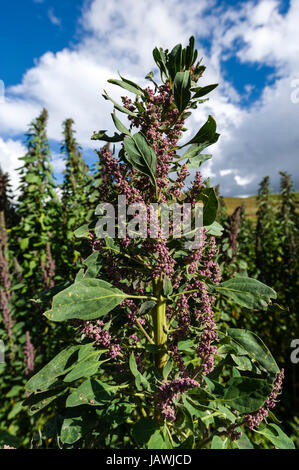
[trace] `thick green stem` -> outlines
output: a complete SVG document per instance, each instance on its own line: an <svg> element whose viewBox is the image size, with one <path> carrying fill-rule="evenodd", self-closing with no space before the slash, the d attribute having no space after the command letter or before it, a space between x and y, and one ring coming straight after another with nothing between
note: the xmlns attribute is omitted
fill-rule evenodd
<svg viewBox="0 0 299 470"><path fill-rule="evenodd" d="M165 366L167 358L167 354L166 347L167 339L166 310L166 298L163 297L162 293L162 282L159 278L153 282L154 296L158 298L158 301L152 312L154 331L154 340L155 344L159 349L156 355L156 366L162 374L163 369Z"/></svg>

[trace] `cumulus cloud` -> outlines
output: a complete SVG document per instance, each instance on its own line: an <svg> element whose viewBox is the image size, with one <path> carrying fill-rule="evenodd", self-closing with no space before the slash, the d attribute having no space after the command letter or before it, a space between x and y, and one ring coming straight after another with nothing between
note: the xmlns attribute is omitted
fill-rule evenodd
<svg viewBox="0 0 299 470"><path fill-rule="evenodd" d="M6 100L0 107L0 133L6 138L17 138L26 131L28 123L39 114L44 105L49 111L48 136L55 141L61 141L61 122L70 116L75 120L78 140L83 147L90 148L96 146L89 138L94 130L105 129L111 132L113 128L110 116L112 105L100 96L104 88L117 101L123 93L120 89L107 83L107 79L117 76L117 70L129 78L145 85L144 76L153 67L152 50L155 46L171 48L179 42L187 43L189 36L194 33L204 64L208 66L201 85L220 82L219 87L211 93L209 101L200 106L188 124L190 137L204 122L210 112L216 119L221 138L211 149L214 157L203 165L204 176L210 176L215 184L220 182L221 191L226 194L255 193L260 179L268 173L272 178L274 185L278 186L278 171L282 169L296 174L299 118L298 107L290 98L291 83L299 74L296 61L298 56L297 28L299 13L299 0L291 0L288 12L283 15L279 12L279 0L248 1L225 9L214 0L184 0L144 0L140 2L129 0L104 2L100 0L88 2L80 20L81 30L81 40L76 47L65 49L55 54L48 52L37 61L34 67L26 72L21 83L6 90ZM241 106L239 94L228 80L224 78L223 59L235 55L240 62L261 65L266 64L275 67L275 76L271 86L265 86L259 100L247 109ZM249 83L245 91L250 94L254 85ZM207 49L201 45L207 43L211 46Z"/></svg>
<svg viewBox="0 0 299 470"><path fill-rule="evenodd" d="M7 172L10 176L10 183L12 187L14 194L19 184L19 180L17 172L15 170L22 165L19 159L19 158L25 155L26 151L25 147L20 141L11 139L5 140L0 137L0 167L5 174Z"/></svg>

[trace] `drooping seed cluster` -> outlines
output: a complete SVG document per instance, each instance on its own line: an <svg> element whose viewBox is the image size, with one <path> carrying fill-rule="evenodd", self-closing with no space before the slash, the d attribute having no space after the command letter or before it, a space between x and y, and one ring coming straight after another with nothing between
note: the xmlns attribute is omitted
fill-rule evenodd
<svg viewBox="0 0 299 470"><path fill-rule="evenodd" d="M24 355L26 368L25 369L25 374L27 375L34 370L34 364L35 356L33 344L32 344L29 331L26 331L26 341L24 349Z"/></svg>
<svg viewBox="0 0 299 470"><path fill-rule="evenodd" d="M276 405L277 401L277 397L281 390L282 384L284 377L284 369L281 369L280 373L278 373L274 382L272 391L270 395L267 399L263 407L262 406L259 410L252 414L247 414L245 417L244 424L248 426L250 429L254 429L258 427L263 420L268 416L270 409L273 409Z"/></svg>
<svg viewBox="0 0 299 470"><path fill-rule="evenodd" d="M180 394L184 394L190 389L200 386L198 382L188 377L183 378L178 378L168 382L164 381L159 388L159 391L157 395L157 400L158 406L161 412L165 418L171 421L175 421L176 418L175 413L175 408L174 401L178 398Z"/></svg>
<svg viewBox="0 0 299 470"><path fill-rule="evenodd" d="M85 322L82 329L81 328L81 333L85 335L89 338L95 341L96 345L101 345L109 350L109 354L112 359L116 358L121 352L121 346L117 343L112 342L112 338L109 332L103 328L104 324L103 320L97 320L94 324L90 321Z"/></svg>
<svg viewBox="0 0 299 470"><path fill-rule="evenodd" d="M42 258L41 262L42 274L43 286L45 289L52 288L54 285L54 278L56 266L55 267L55 262L52 256L51 251L50 244L48 241L46 244L46 263Z"/></svg>

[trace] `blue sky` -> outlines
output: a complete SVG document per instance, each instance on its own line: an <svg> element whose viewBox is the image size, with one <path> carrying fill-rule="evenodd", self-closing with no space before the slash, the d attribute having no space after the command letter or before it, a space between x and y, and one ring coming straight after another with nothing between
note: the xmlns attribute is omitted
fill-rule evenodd
<svg viewBox="0 0 299 470"><path fill-rule="evenodd" d="M94 144L89 140L92 132L101 128L112 130L110 105L101 98L103 87L117 99L120 93L106 84L107 79L117 75L118 70L145 85L143 78L153 66L151 51L156 46L172 48L177 42L186 42L192 33L196 38L196 44L207 68L202 84L219 82L219 86L210 96L210 100L197 111L189 124L191 134L200 127L210 112L215 116L221 135L219 142L211 148L214 158L203 166L203 173L211 178L213 184L220 183L221 193L228 195L246 195L256 193L260 181L265 174L271 177L273 191L279 188L279 170L290 171L298 190L299 103L293 102L290 97L299 77L297 28L299 23L299 0L230 1L226 0L108 0L15 0L1 5L0 29L1 46L0 59L0 79L5 83L5 98L0 101L0 165L11 174L13 184L17 185L18 158L24 151L24 135L31 120L46 106L50 114L48 132L53 152L53 160L56 176L61 180L63 161L59 153L62 121L68 117L75 118L77 137L89 165L95 161Z"/></svg>

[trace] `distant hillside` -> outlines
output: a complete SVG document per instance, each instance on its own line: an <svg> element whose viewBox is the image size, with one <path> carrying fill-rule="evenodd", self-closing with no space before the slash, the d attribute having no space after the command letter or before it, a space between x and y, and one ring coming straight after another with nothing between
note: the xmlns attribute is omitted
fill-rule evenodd
<svg viewBox="0 0 299 470"><path fill-rule="evenodd" d="M232 214L237 207L243 204L245 205L245 210L246 216L254 220L256 217L257 206L256 205L256 196L251 196L249 197L244 198L236 197L224 197L224 201L229 215ZM281 196L280 194L272 194L271 197L274 200L278 200L282 197ZM298 202L299 204L299 193L294 193Z"/></svg>

